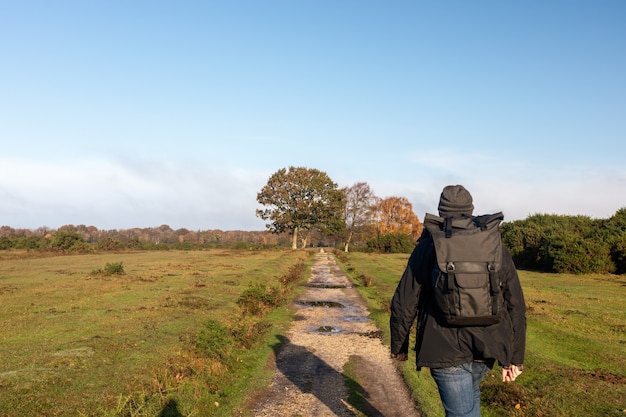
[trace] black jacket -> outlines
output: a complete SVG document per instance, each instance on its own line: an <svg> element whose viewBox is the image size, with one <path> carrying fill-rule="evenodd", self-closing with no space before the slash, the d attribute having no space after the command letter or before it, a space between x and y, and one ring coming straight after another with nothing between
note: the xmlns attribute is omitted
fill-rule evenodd
<svg viewBox="0 0 626 417"><path fill-rule="evenodd" d="M499 323L484 327L446 327L439 325L434 315L429 282L436 260L432 236L425 231L412 253L392 300L390 324L391 334L391 353L408 353L409 335L412 324L417 317L416 354L417 367L441 368L455 366L475 360L485 360L496 359L503 367L512 364L521 365L524 361L526 328L525 301L517 273L509 251L503 245L503 258L500 273L508 313Z"/></svg>

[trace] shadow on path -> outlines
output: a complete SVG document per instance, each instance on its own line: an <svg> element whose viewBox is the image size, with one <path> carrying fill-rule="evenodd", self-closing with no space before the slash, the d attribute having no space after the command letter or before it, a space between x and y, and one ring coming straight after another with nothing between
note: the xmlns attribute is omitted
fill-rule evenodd
<svg viewBox="0 0 626 417"><path fill-rule="evenodd" d="M341 397L341 392L346 392L345 387L348 387L350 406L369 417L384 417L384 414L380 411L370 402L368 393L358 382L337 371L323 360L304 347L293 344L286 336L278 335L279 342L273 346L276 359L276 365L280 372L294 384L301 392L313 394L335 414L341 416L346 415L348 408Z"/></svg>

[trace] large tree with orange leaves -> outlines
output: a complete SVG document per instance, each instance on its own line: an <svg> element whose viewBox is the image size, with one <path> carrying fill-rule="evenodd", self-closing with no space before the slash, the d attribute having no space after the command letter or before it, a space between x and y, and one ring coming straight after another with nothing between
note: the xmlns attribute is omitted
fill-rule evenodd
<svg viewBox="0 0 626 417"><path fill-rule="evenodd" d="M383 198L376 206L377 229L378 235L393 234L408 234L417 239L420 235L423 229L423 225L420 221L418 217L413 211L412 205L405 197L394 197Z"/></svg>

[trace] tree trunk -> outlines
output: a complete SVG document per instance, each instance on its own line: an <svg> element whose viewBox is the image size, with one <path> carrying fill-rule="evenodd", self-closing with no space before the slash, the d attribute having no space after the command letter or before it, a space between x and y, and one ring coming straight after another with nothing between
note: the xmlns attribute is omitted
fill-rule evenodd
<svg viewBox="0 0 626 417"><path fill-rule="evenodd" d="M293 231L292 242L292 249L297 249L297 241L298 231L298 227L294 227Z"/></svg>
<svg viewBox="0 0 626 417"><path fill-rule="evenodd" d="M344 252L349 252L349 245L353 234L352 231L350 231L348 237L345 242L344 245Z"/></svg>

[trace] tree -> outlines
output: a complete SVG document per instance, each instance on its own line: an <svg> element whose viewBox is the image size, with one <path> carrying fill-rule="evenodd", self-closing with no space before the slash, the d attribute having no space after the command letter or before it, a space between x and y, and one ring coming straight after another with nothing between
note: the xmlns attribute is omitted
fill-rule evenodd
<svg viewBox="0 0 626 417"><path fill-rule="evenodd" d="M376 208L377 222L377 229L378 235L395 234L406 234L410 235L415 239L420 236L423 229L423 225L417 216L413 211L412 205L405 197L389 197L379 201Z"/></svg>
<svg viewBox="0 0 626 417"><path fill-rule="evenodd" d="M344 188L346 203L344 213L345 228L344 245L344 251L349 252L349 246L354 236L368 226L374 223L374 213L376 209L375 205L378 199L367 183L363 182L358 182L349 187Z"/></svg>
<svg viewBox="0 0 626 417"><path fill-rule="evenodd" d="M344 226L342 214L345 204L345 199L343 191L337 188L337 184L333 182L325 172L308 168L291 166L288 170L283 168L274 173L269 179L267 183L257 195L257 201L268 208L256 210L256 215L264 220L271 221L266 226L271 232L280 233L287 231L292 231L292 249L297 248L298 231L317 229L323 232L332 232L336 233L342 230Z"/></svg>
<svg viewBox="0 0 626 417"><path fill-rule="evenodd" d="M50 247L54 249L71 252L90 252L94 249L84 239L81 233L77 232L74 227L70 225L71 226L64 226L56 232L50 243Z"/></svg>

